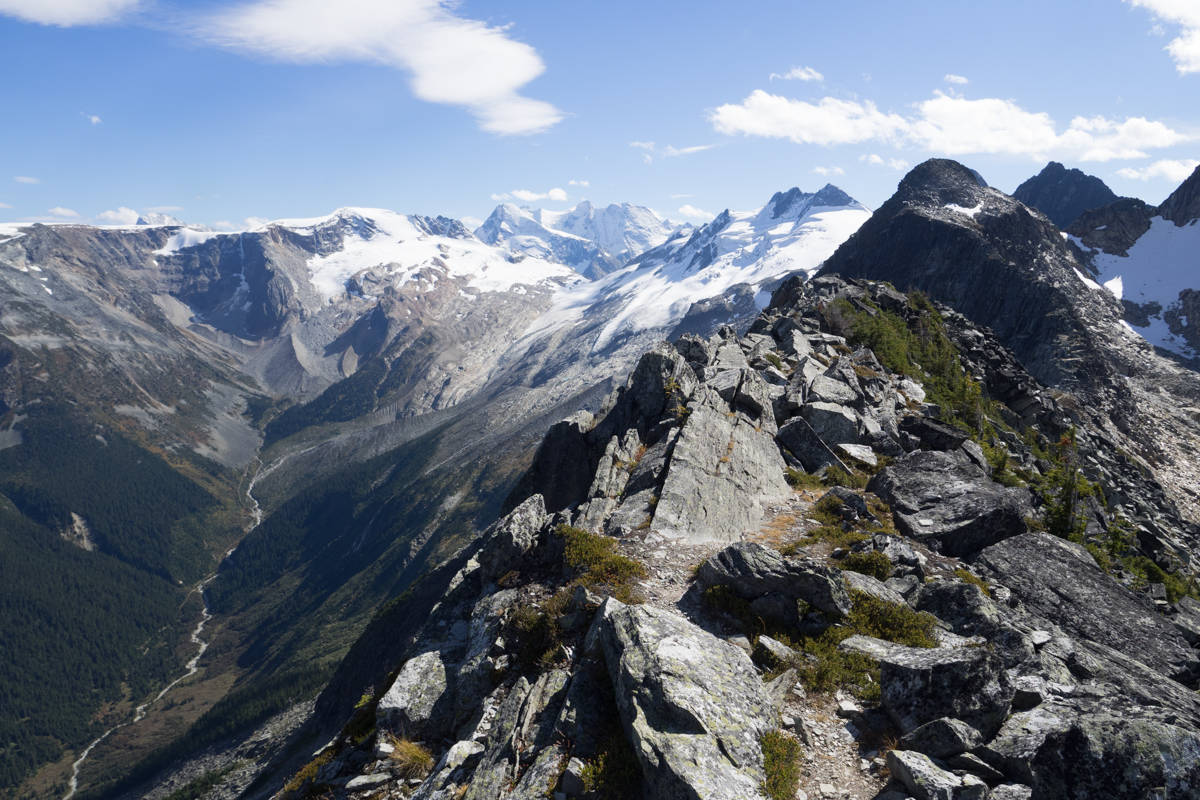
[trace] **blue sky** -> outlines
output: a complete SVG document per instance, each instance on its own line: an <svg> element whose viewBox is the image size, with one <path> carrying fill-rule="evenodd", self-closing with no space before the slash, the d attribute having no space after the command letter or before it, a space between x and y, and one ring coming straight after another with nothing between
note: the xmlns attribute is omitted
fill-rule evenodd
<svg viewBox="0 0 1200 800"><path fill-rule="evenodd" d="M1038 0L814 3L800 0L756 2L440 2L434 0L254 0L180 3L163 0L0 0L0 64L4 77L0 125L0 220L121 221L132 211L164 210L190 222L242 226L246 219L319 215L345 205L378 206L409 212L483 218L502 197L558 209L584 199L643 203L674 219L761 206L775 190L835 183L873 208L885 201L908 166L932 156L956 157L1008 192L1052 158L1098 175L1118 192L1160 202L1190 171L1200 152L1200 4L1193 0L1091 0Z"/></svg>

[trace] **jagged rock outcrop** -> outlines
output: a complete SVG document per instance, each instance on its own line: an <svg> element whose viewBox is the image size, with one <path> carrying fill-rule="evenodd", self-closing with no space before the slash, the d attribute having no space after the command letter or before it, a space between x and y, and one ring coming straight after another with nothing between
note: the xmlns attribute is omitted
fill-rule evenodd
<svg viewBox="0 0 1200 800"><path fill-rule="evenodd" d="M1125 567L1101 569L1087 549L1046 533L1027 533L1047 512L1052 449L1075 436L1074 462L1103 487L1111 505L1080 503L1078 536L1095 547L1122 533L1116 509L1126 509L1144 530L1124 543L1145 559L1165 548L1173 512L1150 476L1108 450L1110 431L1072 427L1071 410L1020 367L1013 354L960 315L915 304L883 284L826 277L810 283L786 282L746 336L727 330L651 350L598 416L574 417L552 428L503 518L490 528L445 581L446 596L412 632L396 678L375 706L374 739L344 733L319 777L338 796L368 785L415 798L530 798L554 791L581 797L610 758L636 767L623 797L758 797L768 769L762 738L782 725L807 738L795 684L833 651L871 666L865 681L878 684L878 701L838 703L853 728L899 736L901 747L887 756L894 788L915 797L1032 798L1133 796L1158 787L1168 799L1190 797L1200 774L1200 701L1193 689L1199 663L1187 634L1197 608L1150 597ZM902 376L857 341L856 324L885 310L901 323L937 336L953 367L979 382L966 406L910 362ZM740 447L776 505L814 507L836 548L796 541L782 553L759 542L762 500L719 470ZM656 553L652 569L619 568L644 580L646 605L603 599L611 584L589 584L570 560L585 552ZM436 764L427 777L404 788L394 760L371 749L402 713L434 721L423 732ZM798 450L841 454L814 467L830 479L854 485L803 496L773 486L786 475L811 486ZM701 550L689 589L670 589L671 553ZM434 651L447 676L426 694L408 690L419 664L435 675ZM660 518L673 474L699 491ZM830 405L852 425L810 424ZM904 639L892 626L928 626L928 638ZM452 695L454 715L422 714ZM700 501L706 492L737 508L712 510ZM880 577L843 571L856 562ZM804 422L804 447L788 433ZM983 414L972 427L963 413Z"/></svg>

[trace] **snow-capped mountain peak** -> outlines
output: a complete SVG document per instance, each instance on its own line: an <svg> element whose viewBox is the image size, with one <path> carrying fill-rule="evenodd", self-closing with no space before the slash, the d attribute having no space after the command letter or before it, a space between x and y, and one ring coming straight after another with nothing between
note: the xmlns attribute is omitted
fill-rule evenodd
<svg viewBox="0 0 1200 800"><path fill-rule="evenodd" d="M586 200L567 211L523 208L511 203L501 203L474 233L481 241L517 252L566 264L587 277L597 278L621 266L631 258L664 242L676 229L675 225L661 218L648 208L627 203L613 204L599 209Z"/></svg>

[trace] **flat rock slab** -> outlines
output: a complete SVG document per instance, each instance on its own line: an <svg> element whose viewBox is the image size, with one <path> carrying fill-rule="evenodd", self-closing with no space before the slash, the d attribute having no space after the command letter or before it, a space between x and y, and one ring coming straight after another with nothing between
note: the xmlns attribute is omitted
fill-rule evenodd
<svg viewBox="0 0 1200 800"><path fill-rule="evenodd" d="M755 800L765 776L759 738L774 725L775 710L746 652L720 640L672 612L647 606L626 606L610 599L600 611L599 636L623 725L640 762L645 780L646 796L662 800Z"/></svg>
<svg viewBox="0 0 1200 800"><path fill-rule="evenodd" d="M1200 671L1200 663L1186 639L1168 619L1157 613L1149 600L1130 591L1100 569L1083 547L1045 533L1028 533L988 547L979 555L977 563L987 568L1030 609L1074 636L1101 643L1174 679L1190 683Z"/></svg>

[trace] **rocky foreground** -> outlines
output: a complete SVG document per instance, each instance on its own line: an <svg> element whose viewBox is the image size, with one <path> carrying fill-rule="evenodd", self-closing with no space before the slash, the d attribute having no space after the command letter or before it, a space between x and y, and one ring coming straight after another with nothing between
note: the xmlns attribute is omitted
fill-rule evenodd
<svg viewBox="0 0 1200 800"><path fill-rule="evenodd" d="M1042 390L1006 350L964 318L881 284L827 278L785 284L745 337L725 328L711 339L686 337L648 352L602 416L578 415L552 427L504 516L473 546L379 616L317 704L343 728L311 761L294 763L254 791L285 796L491 800L495 798L996 798L1184 798L1200 796L1200 608L1186 558L1197 539L1145 467L1114 448L1083 412Z"/></svg>

